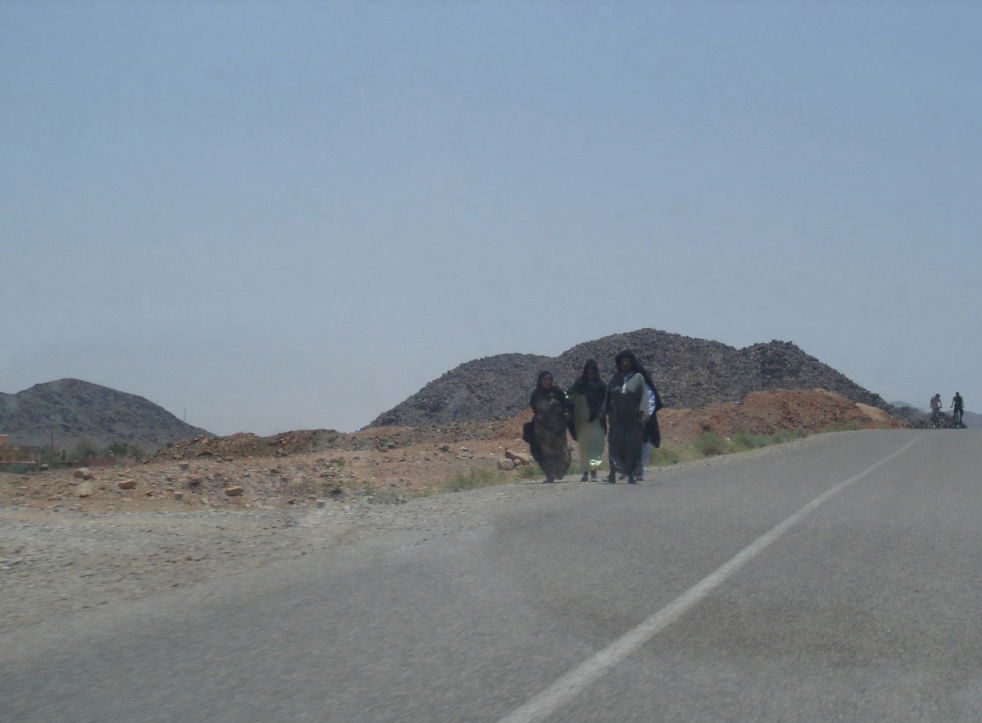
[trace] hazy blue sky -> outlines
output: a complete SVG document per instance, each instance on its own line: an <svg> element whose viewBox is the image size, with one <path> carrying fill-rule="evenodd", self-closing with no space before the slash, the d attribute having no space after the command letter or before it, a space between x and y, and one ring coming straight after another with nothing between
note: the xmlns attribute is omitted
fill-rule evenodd
<svg viewBox="0 0 982 723"><path fill-rule="evenodd" d="M738 346L787 339L876 393L926 406L930 394L962 392L971 411L982 404L979 267L982 206L982 2L902 2L187 2L3 1L0 6L0 245L2 252L0 390L12 394L37 383L71 376L143 396L215 433L359 428L459 362L507 351L556 355L575 343L648 326Z"/></svg>

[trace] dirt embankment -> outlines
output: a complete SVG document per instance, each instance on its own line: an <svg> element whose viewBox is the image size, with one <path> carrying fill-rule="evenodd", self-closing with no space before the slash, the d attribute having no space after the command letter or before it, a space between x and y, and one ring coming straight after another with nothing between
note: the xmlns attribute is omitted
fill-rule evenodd
<svg viewBox="0 0 982 723"><path fill-rule="evenodd" d="M0 631L119 600L137 599L171 587L182 586L395 530L425 530L428 535L478 524L485 506L555 492L557 486L537 484L514 473L517 484L491 487L466 495L418 496L441 489L445 481L476 467L495 467L507 451L526 452L519 435L528 412L499 423L428 428L380 427L346 435L321 430L291 432L266 438L240 434L222 438L200 436L174 445L145 464L86 470L60 470L29 475L0 474L0 579L5 591L0 601ZM784 428L816 429L835 424L896 427L901 424L878 409L865 407L824 391L751 393L739 404L720 404L697 410L663 410L660 416L665 444L692 439L709 430L726 436L741 431L765 434ZM411 505L378 503L398 503L415 496Z"/></svg>
<svg viewBox="0 0 982 723"><path fill-rule="evenodd" d="M33 475L0 475L0 505L101 513L202 508L266 508L352 502L401 502L410 496L437 492L447 480L474 467L495 467L508 451L527 453L521 438L521 425L530 415L522 412L511 419L495 423L457 424L429 428L375 427L347 435L327 430L300 430L262 438L247 433L223 437L198 436L158 452L149 462L125 467L51 471ZM899 428L905 424L877 408L853 402L825 390L778 390L749 393L741 402L716 404L698 410L664 409L658 414L665 444L691 440L708 431L727 437L739 432L770 434L778 430L800 428L811 431L835 425Z"/></svg>
<svg viewBox="0 0 982 723"><path fill-rule="evenodd" d="M704 432L714 432L726 437L741 432L768 435L782 429L801 429L813 431L831 427L857 425L861 427L902 428L907 426L905 422L876 407L853 402L837 394L824 390L782 390L749 392L741 402L713 404L698 410L684 410L666 409L659 413L659 421L664 439L686 441L694 439Z"/></svg>

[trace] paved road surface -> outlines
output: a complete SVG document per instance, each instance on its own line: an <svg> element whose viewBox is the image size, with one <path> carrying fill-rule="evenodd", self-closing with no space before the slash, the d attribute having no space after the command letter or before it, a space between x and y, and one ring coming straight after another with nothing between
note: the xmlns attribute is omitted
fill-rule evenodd
<svg viewBox="0 0 982 723"><path fill-rule="evenodd" d="M485 525L447 536L404 533L128 605L109 606L0 637L0 720L7 721L615 721L976 721L982 719L982 635L977 620L982 600L982 435L967 431L852 432L813 438L789 447L652 472L644 485L557 486L556 494L491 512Z"/></svg>

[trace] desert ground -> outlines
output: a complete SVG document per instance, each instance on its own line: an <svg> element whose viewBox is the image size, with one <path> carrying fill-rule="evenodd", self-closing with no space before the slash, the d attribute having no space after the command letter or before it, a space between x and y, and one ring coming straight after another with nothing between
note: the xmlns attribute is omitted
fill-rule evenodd
<svg viewBox="0 0 982 723"><path fill-rule="evenodd" d="M0 605L0 630L120 600L136 599L165 588L182 586L399 529L429 530L438 535L476 523L482 506L511 503L533 494L554 494L583 483L573 468L562 485L543 485L528 461L527 447L519 437L529 412L502 421L431 428L376 427L349 434L317 431L295 431L264 438L249 434L187 439L138 464L0 475L0 578L4 582ZM902 427L903 423L876 408L860 405L823 390L774 391L749 393L741 402L717 404L699 410L665 409L658 413L664 447L685 444L708 432L725 437L742 432L767 435L784 428L818 431L832 427ZM495 483L462 493L455 490Z"/></svg>

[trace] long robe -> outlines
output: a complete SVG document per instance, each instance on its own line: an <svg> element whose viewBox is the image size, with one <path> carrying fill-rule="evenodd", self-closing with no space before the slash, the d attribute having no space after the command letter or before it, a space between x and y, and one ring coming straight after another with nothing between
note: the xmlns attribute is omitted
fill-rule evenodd
<svg viewBox="0 0 982 723"><path fill-rule="evenodd" d="M646 385L642 375L635 372L624 374L618 372L611 379L608 386L608 407L609 421L608 440L610 460L615 469L610 470L612 475L617 471L633 476L640 464L645 433L643 416L647 411Z"/></svg>
<svg viewBox="0 0 982 723"><path fill-rule="evenodd" d="M644 468L649 458L652 446L660 447L660 433L657 421L657 412L661 407L659 398L656 389L646 383L646 405L649 418L644 427L644 437L641 457L635 475L639 478L643 478Z"/></svg>
<svg viewBox="0 0 982 723"><path fill-rule="evenodd" d="M599 414L590 420L591 412L586 392L570 391L569 398L573 406L573 424L575 429L580 473L584 474L599 469L603 461L603 456L606 440L606 434L601 423L602 418Z"/></svg>
<svg viewBox="0 0 982 723"><path fill-rule="evenodd" d="M561 479L567 473L571 460L571 453L566 440L568 402L560 389L557 394L545 394L533 395L531 402L533 413L534 441L530 446L531 453L549 480Z"/></svg>

